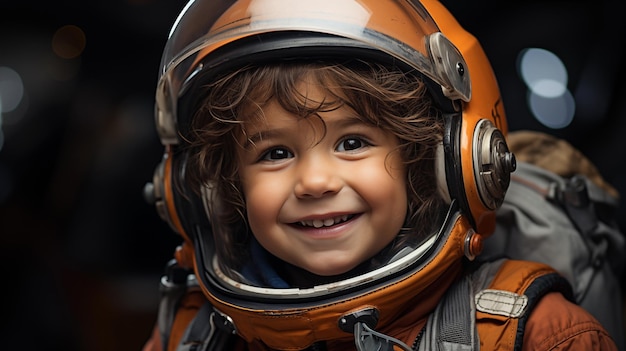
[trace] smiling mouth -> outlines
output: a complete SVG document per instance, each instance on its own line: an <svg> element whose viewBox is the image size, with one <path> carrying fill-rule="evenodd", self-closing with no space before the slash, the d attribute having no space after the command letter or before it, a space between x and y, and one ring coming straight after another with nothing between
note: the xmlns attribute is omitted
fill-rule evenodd
<svg viewBox="0 0 626 351"><path fill-rule="evenodd" d="M305 220L297 222L297 224L303 227L312 227L314 228L329 227L345 222L355 217L355 215L343 215L335 217L325 219Z"/></svg>

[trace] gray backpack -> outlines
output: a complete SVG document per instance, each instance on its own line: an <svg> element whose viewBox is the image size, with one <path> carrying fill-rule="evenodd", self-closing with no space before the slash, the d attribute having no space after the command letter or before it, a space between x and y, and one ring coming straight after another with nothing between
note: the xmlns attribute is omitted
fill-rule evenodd
<svg viewBox="0 0 626 351"><path fill-rule="evenodd" d="M582 175L564 178L546 169L518 160L517 170L511 175L511 182L503 204L497 213L496 233L486 240L484 250L479 259L488 261L500 256L541 262L550 265L562 274L571 284L576 302L596 317L613 337L620 350L626 350L625 332L623 320L623 297L620 284L626 258L626 240L614 220L619 199L615 197Z"/></svg>

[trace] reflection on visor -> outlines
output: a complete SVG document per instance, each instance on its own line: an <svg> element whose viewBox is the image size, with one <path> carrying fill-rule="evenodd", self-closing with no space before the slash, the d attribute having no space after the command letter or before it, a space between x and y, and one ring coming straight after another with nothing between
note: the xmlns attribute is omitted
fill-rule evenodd
<svg viewBox="0 0 626 351"><path fill-rule="evenodd" d="M211 266L216 277L225 284L227 288L239 294L258 297L291 298L304 298L321 296L336 292L348 290L375 281L379 281L383 278L403 271L410 267L414 267L417 263L421 262L447 232L447 224L456 222L459 214L453 210L455 206L450 206L446 215L442 216L442 221L436 221L440 224L438 231L414 248L407 246L395 252L393 256L386 261L386 263L360 275L333 282L318 285L308 288L291 287L273 282L262 284L253 282L240 272L236 272L221 265L217 256L213 255ZM276 287L261 286L273 284ZM259 263L255 261L255 266Z"/></svg>
<svg viewBox="0 0 626 351"><path fill-rule="evenodd" d="M357 2L352 1L330 0L302 1L262 0L257 0L250 4L248 11L250 18L255 18L257 22L265 20L270 20L278 18L289 18L291 22L295 25L301 24L303 20L308 19L315 20L319 23L325 23L319 19L333 19L338 22L347 22L359 27L365 28L370 19L371 11ZM332 12L328 10L332 8Z"/></svg>
<svg viewBox="0 0 626 351"><path fill-rule="evenodd" d="M161 62L161 72L157 92L157 124L161 140L165 144L178 144L178 126L184 125L185 114L178 115L178 100L185 94L186 90L198 77L213 76L226 68L221 64L260 53L271 53L277 47L258 45L250 52L241 53L239 43L251 38L261 44L277 33L298 32L313 39L333 37L340 39L333 48L335 52L343 51L343 55L350 56L351 48L367 48L379 52L420 72L442 87L443 93L451 99L470 100L469 74L459 75L457 66L466 67L458 50L440 32L434 21L418 1L374 0L329 0L307 1L279 0L252 0L230 1L199 0L191 2L178 18L168 40ZM299 44L286 40L284 45L297 49ZM276 50L277 59L283 58L288 53ZM213 61L217 52L221 56L218 62ZM301 44L310 47L314 40ZM212 61L213 65L204 65L208 61ZM234 50L230 57L227 50ZM326 5L320 7L320 1Z"/></svg>
<svg viewBox="0 0 626 351"><path fill-rule="evenodd" d="M374 281L388 275L401 271L420 259L437 242L439 235L434 235L416 249L412 250L406 248L393 258L395 259L385 266L365 274L340 281L312 287L313 288L284 288L280 289L274 288L258 287L238 282L225 275L219 267L219 263L216 255L213 260L213 268L217 276L230 286L241 292L256 296L261 295L271 295L277 297L313 297L344 290L359 286L366 282ZM407 255L406 251L411 251ZM403 257L396 258L398 255Z"/></svg>

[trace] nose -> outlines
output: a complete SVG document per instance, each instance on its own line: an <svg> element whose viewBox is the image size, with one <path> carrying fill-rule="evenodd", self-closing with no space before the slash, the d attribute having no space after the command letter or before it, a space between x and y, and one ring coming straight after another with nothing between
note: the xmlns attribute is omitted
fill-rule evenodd
<svg viewBox="0 0 626 351"><path fill-rule="evenodd" d="M294 190L296 197L304 199L311 198L319 198L338 193L344 185L343 180L339 173L338 165L331 161L330 156L314 155L310 155L300 161L297 170L297 181L295 185Z"/></svg>

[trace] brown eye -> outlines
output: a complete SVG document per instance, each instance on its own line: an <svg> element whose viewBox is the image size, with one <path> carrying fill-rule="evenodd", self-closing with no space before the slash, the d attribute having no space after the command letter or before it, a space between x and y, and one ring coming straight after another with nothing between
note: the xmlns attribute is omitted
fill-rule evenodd
<svg viewBox="0 0 626 351"><path fill-rule="evenodd" d="M293 154L291 152L284 148L274 148L270 150L269 150L262 155L261 160L270 161L284 159L293 157Z"/></svg>
<svg viewBox="0 0 626 351"><path fill-rule="evenodd" d="M357 137L350 137L342 140L337 147L336 150L340 152L352 151L357 150L365 146L370 145L367 143L362 139Z"/></svg>

